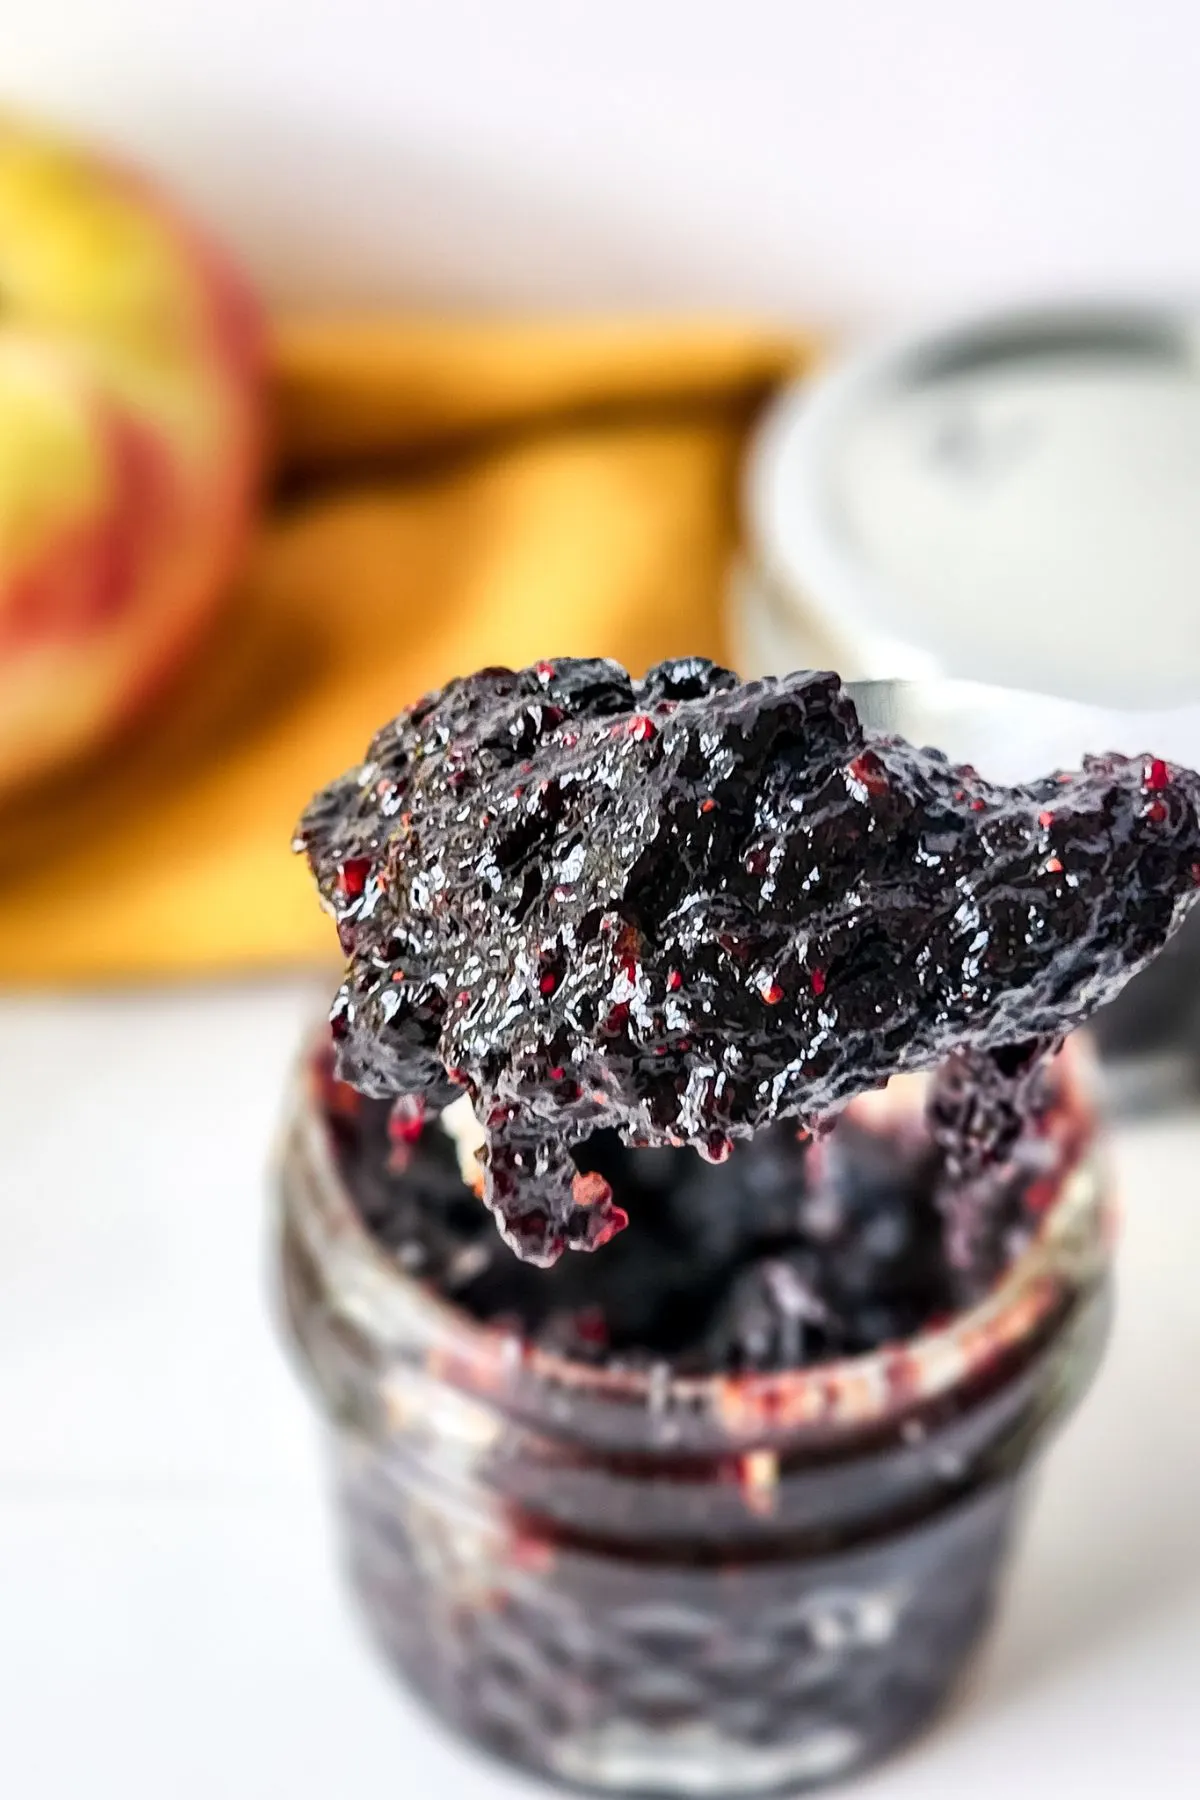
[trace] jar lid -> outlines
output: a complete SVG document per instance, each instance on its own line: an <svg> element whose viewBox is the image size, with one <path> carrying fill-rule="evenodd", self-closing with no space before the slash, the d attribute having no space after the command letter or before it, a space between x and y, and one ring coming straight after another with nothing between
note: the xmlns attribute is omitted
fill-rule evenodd
<svg viewBox="0 0 1200 1800"><path fill-rule="evenodd" d="M941 675L997 683L1116 706L1162 706L1200 698L1200 318L1167 307L1085 306L1004 314L891 342L785 391L771 408L751 449L747 494L752 558L734 590L735 627L757 671L801 666L818 647L848 677L911 677Z"/></svg>

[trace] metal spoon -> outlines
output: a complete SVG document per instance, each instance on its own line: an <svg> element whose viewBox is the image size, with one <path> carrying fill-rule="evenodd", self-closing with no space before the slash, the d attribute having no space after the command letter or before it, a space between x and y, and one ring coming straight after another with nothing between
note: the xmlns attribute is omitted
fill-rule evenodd
<svg viewBox="0 0 1200 1800"><path fill-rule="evenodd" d="M973 764L986 778L1008 782L1024 781L1060 768L1076 768L1085 753L1111 751L1133 754L1150 752L1193 767L1200 767L1200 705L1154 711L1114 711L1034 693L971 682L934 679L907 681L880 680L849 682L846 690L855 702L861 721L871 729L900 735L919 745L941 748L955 762Z"/></svg>

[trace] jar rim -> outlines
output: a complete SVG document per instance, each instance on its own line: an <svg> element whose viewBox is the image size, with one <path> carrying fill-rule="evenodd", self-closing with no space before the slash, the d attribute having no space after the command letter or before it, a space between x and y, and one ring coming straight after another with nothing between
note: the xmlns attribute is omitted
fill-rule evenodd
<svg viewBox="0 0 1200 1800"><path fill-rule="evenodd" d="M748 1437L779 1430L862 1431L966 1385L1033 1341L1055 1321L1068 1301L1100 1276L1106 1258L1112 1221L1105 1183L1098 1177L1091 1055L1076 1033L1060 1053L1062 1115L1070 1125L1064 1136L1057 1196L1043 1214L1035 1235L984 1297L971 1307L930 1323L909 1338L848 1357L782 1371L680 1375L664 1360L644 1365L584 1363L526 1340L510 1329L476 1319L401 1267L365 1226L337 1166L332 1129L322 1102L310 1046L300 1064L292 1125L317 1191L297 1222L320 1262L329 1264L330 1296L352 1324L383 1346L417 1345L441 1375L483 1393L500 1393L522 1379L535 1389L597 1404L708 1416L733 1436Z"/></svg>

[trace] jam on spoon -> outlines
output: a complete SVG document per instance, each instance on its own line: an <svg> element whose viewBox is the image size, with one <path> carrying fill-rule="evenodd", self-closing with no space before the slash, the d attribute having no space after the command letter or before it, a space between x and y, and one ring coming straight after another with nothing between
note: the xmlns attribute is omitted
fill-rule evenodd
<svg viewBox="0 0 1200 1800"><path fill-rule="evenodd" d="M713 1163L769 1127L819 1128L853 1098L896 1075L940 1065L928 1109L965 1260L991 1228L999 1170L1044 1087L1047 1053L1162 947L1195 895L1200 861L1200 777L1151 757L1094 756L1079 772L1001 787L929 750L865 731L835 675L814 672L747 684L701 658L664 662L636 683L614 662L565 659L517 672L487 669L420 700L375 736L365 761L314 798L297 832L349 961L331 1017L340 1075L369 1095L401 1101L397 1130L419 1134L423 1113L469 1093L483 1129L483 1194L510 1245L528 1260L549 1265L567 1248L597 1248L628 1223L607 1175L571 1153L601 1131L637 1149L692 1147Z"/></svg>

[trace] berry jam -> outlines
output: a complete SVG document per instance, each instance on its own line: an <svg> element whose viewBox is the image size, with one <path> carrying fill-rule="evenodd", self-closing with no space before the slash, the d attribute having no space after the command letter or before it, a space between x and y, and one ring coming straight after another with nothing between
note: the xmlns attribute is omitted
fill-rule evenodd
<svg viewBox="0 0 1200 1800"><path fill-rule="evenodd" d="M796 1791L861 1771L920 1732L951 1696L990 1619L1029 1468L1095 1369L1107 1316L1109 1231L1070 1045L1055 1062L1006 1157L1008 1197L998 1235L959 1242L956 1218L943 1210L945 1163L918 1078L850 1103L829 1133L801 1143L790 1124L770 1126L714 1167L688 1149L631 1150L610 1132L575 1147L576 1173L605 1179L629 1214L629 1226L603 1253L533 1270L503 1246L472 1190L474 1141L462 1105L443 1116L362 1096L333 1077L327 1043L308 1067L284 1146L282 1262L290 1331L324 1403L347 1569L377 1643L404 1678L456 1732L519 1767L610 1795L737 1797Z"/></svg>
<svg viewBox="0 0 1200 1800"><path fill-rule="evenodd" d="M1080 1124L1049 1076L1021 1131L989 1175L986 1207L965 1215L961 1191L947 1177L947 1157L921 1115L887 1102L851 1102L829 1134L800 1137L788 1122L767 1127L716 1167L689 1149L630 1150L609 1130L575 1147L574 1160L583 1182L593 1177L619 1198L629 1224L602 1257L565 1259L546 1271L517 1260L495 1232L476 1198L475 1136L461 1104L442 1119L362 1095L337 1079L323 1060L320 1091L341 1178L366 1228L405 1272L479 1322L516 1333L525 1344L590 1365L668 1366L673 1374L697 1375L790 1370L869 1352L911 1337L935 1320L978 1304L1034 1238L1045 1209L1082 1145Z"/></svg>
<svg viewBox="0 0 1200 1800"><path fill-rule="evenodd" d="M744 685L726 670L689 658L632 681L615 663L566 660L476 674L420 701L377 735L364 762L313 800L298 832L349 962L325 1042L310 1067L284 1155L283 1270L291 1328L326 1402L350 1570L379 1641L406 1678L459 1730L514 1763L603 1792L749 1796L844 1777L912 1737L944 1702L988 1622L1027 1467L1096 1367L1107 1311L1110 1235L1069 1033L1162 947L1194 896L1200 867L1199 777L1154 758L1093 757L1080 772L1004 789L930 751L865 732L836 677L814 673Z"/></svg>
<svg viewBox="0 0 1200 1800"><path fill-rule="evenodd" d="M947 1180L942 1209L959 1211L958 1260L968 1263L1005 1204L995 1181L1039 1085L1045 1054L1161 949L1195 894L1200 861L1199 777L1152 757L1095 756L1078 773L1002 788L932 751L866 732L835 675L811 673L749 684L699 658L661 664L636 683L614 663L566 659L517 672L490 668L424 698L376 735L365 761L314 799L298 832L349 961L332 1016L341 1075L371 1096L420 1096L436 1110L465 1090L483 1124L483 1196L513 1248L537 1264L609 1242L629 1221L603 1169L582 1169L574 1149L606 1131L633 1148L684 1148L721 1164L735 1143L783 1122L818 1129L852 1098L897 1074L944 1064L930 1107Z"/></svg>

